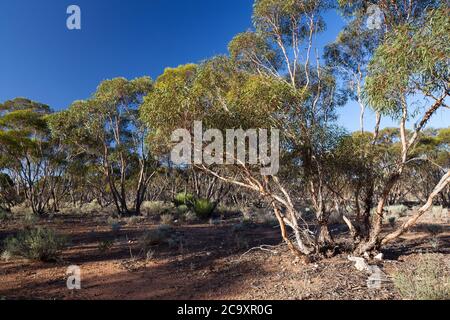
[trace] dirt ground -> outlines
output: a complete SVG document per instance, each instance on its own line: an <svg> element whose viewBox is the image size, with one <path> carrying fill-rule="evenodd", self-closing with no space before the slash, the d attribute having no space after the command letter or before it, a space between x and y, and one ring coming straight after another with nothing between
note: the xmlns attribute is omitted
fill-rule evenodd
<svg viewBox="0 0 450 320"><path fill-rule="evenodd" d="M238 232L232 227L237 223L232 220L216 224L175 226L177 239L182 239L176 247L165 245L155 247L149 259L136 259L139 252L139 239L145 231L156 227L156 222L149 220L123 226L120 231L113 231L106 221L107 217L72 216L57 216L39 223L57 230L71 239L69 246L63 253L61 261L54 263L31 262L23 260L0 261L0 299L81 299L85 300L100 299L166 299L170 300L187 299L227 300L232 299L268 299L272 300L309 299L344 300L362 299L379 300L401 298L391 282L384 283L381 289L367 289L367 274L356 270L344 254L316 261L306 265L296 263L281 241L277 228L265 225L254 225ZM399 268L405 267L422 252L437 252L447 262L450 251L450 225L442 223L442 232L437 236L431 237L425 221L409 234L386 249L384 261L379 263L385 273L391 275ZM67 267L75 264L81 268L82 290L70 291L66 288ZM1 224L0 241L22 228L16 220ZM106 240L113 241L110 250L99 249L99 243ZM267 245L259 249L248 250L262 245ZM333 231L341 230L338 225Z"/></svg>

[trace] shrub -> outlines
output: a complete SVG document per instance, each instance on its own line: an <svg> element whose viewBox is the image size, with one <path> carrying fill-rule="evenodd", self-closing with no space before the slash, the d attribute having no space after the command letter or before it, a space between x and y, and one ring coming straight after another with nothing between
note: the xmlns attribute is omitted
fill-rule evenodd
<svg viewBox="0 0 450 320"><path fill-rule="evenodd" d="M395 206L390 206L386 207L386 209L391 215L399 217L404 217L407 215L408 207L404 205L393 205Z"/></svg>
<svg viewBox="0 0 450 320"><path fill-rule="evenodd" d="M164 225L172 225L174 222L174 215L173 215L169 213L161 215L160 220L161 218L161 224Z"/></svg>
<svg viewBox="0 0 450 320"><path fill-rule="evenodd" d="M114 245L114 241L107 239L109 240L104 240L99 243L98 248L100 252L106 252L111 250Z"/></svg>
<svg viewBox="0 0 450 320"><path fill-rule="evenodd" d="M432 209L432 213L433 219L438 220L444 220L446 219L448 214L448 210L442 206L434 206Z"/></svg>
<svg viewBox="0 0 450 320"><path fill-rule="evenodd" d="M196 214L191 211L187 211L182 217L183 221L187 222L188 223L194 223L198 221Z"/></svg>
<svg viewBox="0 0 450 320"><path fill-rule="evenodd" d="M92 215L100 213L102 210L102 208L96 199L92 201L83 205L78 211L81 215Z"/></svg>
<svg viewBox="0 0 450 320"><path fill-rule="evenodd" d="M277 224L278 222L275 215L271 211L262 209L259 209L255 218L255 222L258 224L260 224L272 226Z"/></svg>
<svg viewBox="0 0 450 320"><path fill-rule="evenodd" d="M31 212L28 212L22 217L21 222L24 228L30 228L35 227L39 220L39 217L35 214Z"/></svg>
<svg viewBox="0 0 450 320"><path fill-rule="evenodd" d="M32 260L38 260L46 262L52 262L57 260L61 251L64 247L66 243L66 238L57 235L53 230L39 227L31 229L27 229L21 232L15 237L10 237L5 240L4 252L12 257L20 257Z"/></svg>
<svg viewBox="0 0 450 320"><path fill-rule="evenodd" d="M157 228L153 230L151 230L145 233L140 240L141 245L142 249L145 253L149 252L151 247L162 244L167 243L171 236L174 231L175 230L171 227L167 225L162 225Z"/></svg>
<svg viewBox="0 0 450 320"><path fill-rule="evenodd" d="M147 201L142 204L141 209L144 215L149 216L155 215L159 215L172 209L173 205L166 203L162 201Z"/></svg>
<svg viewBox="0 0 450 320"><path fill-rule="evenodd" d="M180 193L176 195L174 200L174 204L178 207L182 205L186 205L189 206L193 204L194 204L195 199L193 195L188 193Z"/></svg>
<svg viewBox="0 0 450 320"><path fill-rule="evenodd" d="M207 220L211 218L215 208L215 204L206 199L197 199L199 200L195 200L193 208L193 210L197 217L202 220Z"/></svg>
<svg viewBox="0 0 450 320"><path fill-rule="evenodd" d="M177 213L181 215L185 214L189 211L189 207L186 205L181 205L177 207Z"/></svg>
<svg viewBox="0 0 450 320"><path fill-rule="evenodd" d="M112 232L117 233L121 231L122 225L120 220L112 217L108 217L107 222L110 225Z"/></svg>
<svg viewBox="0 0 450 320"><path fill-rule="evenodd" d="M394 228L396 226L396 222L397 218L395 217L389 217L389 220L388 220L391 227Z"/></svg>
<svg viewBox="0 0 450 320"><path fill-rule="evenodd" d="M142 221L142 217L138 216L133 216L125 218L125 223L130 226L132 226L136 225L140 222Z"/></svg>
<svg viewBox="0 0 450 320"><path fill-rule="evenodd" d="M446 300L450 299L450 277L445 262L441 261L437 255L423 255L414 265L411 269L399 271L393 276L393 280L396 287L404 299L419 300Z"/></svg>

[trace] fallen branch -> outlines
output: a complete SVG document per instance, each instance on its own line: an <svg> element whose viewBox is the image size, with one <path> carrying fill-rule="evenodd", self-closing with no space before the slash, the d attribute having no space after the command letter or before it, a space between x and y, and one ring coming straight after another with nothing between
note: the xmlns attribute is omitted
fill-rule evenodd
<svg viewBox="0 0 450 320"><path fill-rule="evenodd" d="M399 228L399 229L383 238L381 242L383 246L384 245L396 239L408 231L411 227L415 225L417 221L421 218L423 214L425 214L432 205L434 198L444 190L450 183L450 171L448 171L442 178L440 182L437 185L434 190L430 195L426 204L420 208L416 214Z"/></svg>

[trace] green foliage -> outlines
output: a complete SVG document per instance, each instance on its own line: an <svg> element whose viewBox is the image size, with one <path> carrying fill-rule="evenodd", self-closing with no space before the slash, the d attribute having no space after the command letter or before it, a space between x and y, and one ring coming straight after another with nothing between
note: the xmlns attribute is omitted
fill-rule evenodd
<svg viewBox="0 0 450 320"><path fill-rule="evenodd" d="M177 207L184 206L191 207L194 202L194 197L192 194L188 193L180 193L176 195L174 199L174 203Z"/></svg>
<svg viewBox="0 0 450 320"><path fill-rule="evenodd" d="M32 260L38 260L46 262L53 262L57 260L61 251L65 246L66 242L65 238L57 235L53 230L37 227L38 228L27 229L21 232L15 237L10 237L5 240L4 246L4 250L14 257L20 257Z"/></svg>
<svg viewBox="0 0 450 320"><path fill-rule="evenodd" d="M196 199L194 202L193 206L193 210L197 217L202 220L206 220L210 218L214 212L216 205L208 200L206 199Z"/></svg>
<svg viewBox="0 0 450 320"><path fill-rule="evenodd" d="M148 130L140 120L138 109L144 97L152 90L153 84L150 78L144 77L131 80L120 78L103 81L98 87L92 98L85 101L76 101L67 110L50 117L49 121L53 136L61 141L71 149L72 154L81 155L90 158L93 162L100 161L106 165L106 171L95 166L100 174L107 178L109 190L118 209L118 214L129 215L135 213L139 206L130 209L125 205L127 192L133 192L135 199L143 199L142 191L146 188L142 185L148 182L147 172L150 176L150 169L153 164L147 147L144 142ZM139 180L139 172L146 174Z"/></svg>
<svg viewBox="0 0 450 320"><path fill-rule="evenodd" d="M282 62L280 54L270 46L265 38L260 34L248 31L239 34L233 38L228 47L231 59L242 67L250 69L255 68L264 71L270 70L275 71L281 67Z"/></svg>
<svg viewBox="0 0 450 320"><path fill-rule="evenodd" d="M450 54L450 48L448 44L450 40L450 18L447 7L442 7L428 12L424 23L419 25L409 24L401 25L387 35L387 40L377 50L369 68L369 75L366 81L365 90L368 104L385 115L399 116L402 104L406 97L411 97L416 93L433 94L445 87L449 77L448 58Z"/></svg>
<svg viewBox="0 0 450 320"><path fill-rule="evenodd" d="M182 215L188 212L189 211L189 207L187 205L183 204L182 204L178 206L177 207L177 212Z"/></svg>
<svg viewBox="0 0 450 320"><path fill-rule="evenodd" d="M399 271L394 275L393 280L396 287L399 291L403 298L415 300L450 300L450 279L448 267L445 262L439 259L438 256L430 255L422 255L410 270Z"/></svg>

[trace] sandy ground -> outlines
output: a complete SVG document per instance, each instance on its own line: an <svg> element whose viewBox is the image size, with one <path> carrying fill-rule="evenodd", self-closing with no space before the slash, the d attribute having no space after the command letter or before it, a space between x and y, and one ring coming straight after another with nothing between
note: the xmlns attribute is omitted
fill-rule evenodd
<svg viewBox="0 0 450 320"><path fill-rule="evenodd" d="M155 247L149 259L137 259L139 252L139 239L145 231L155 227L155 222L147 220L123 227L120 232L113 232L106 222L106 217L57 216L51 220L39 222L70 237L71 243L63 253L61 261L54 263L31 262L23 260L0 261L0 299L152 299L211 299L218 300L239 299L286 300L295 299L326 299L337 300L368 299L372 300L401 299L391 282L384 283L381 289L367 289L367 275L356 270L345 254L319 260L306 265L296 263L281 241L277 229L270 226L255 226L236 233L233 227L234 221L225 222L217 226L205 225L175 226L177 239L182 239L176 247L165 245ZM386 259L378 264L389 275L406 266L422 252L437 252L441 258L448 261L450 250L450 226L442 223L442 232L433 240L438 240L439 246L434 245L425 223L421 224L411 233L385 250ZM76 265L81 268L82 290L69 291L66 286L67 266ZM0 240L20 229L18 222L11 221L2 225L0 231ZM109 251L99 250L99 243L107 239L113 241L113 247ZM265 250L256 249L247 252L249 248L270 244Z"/></svg>

